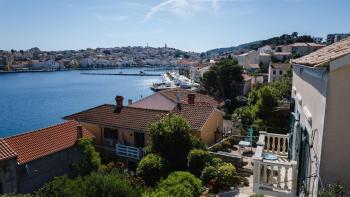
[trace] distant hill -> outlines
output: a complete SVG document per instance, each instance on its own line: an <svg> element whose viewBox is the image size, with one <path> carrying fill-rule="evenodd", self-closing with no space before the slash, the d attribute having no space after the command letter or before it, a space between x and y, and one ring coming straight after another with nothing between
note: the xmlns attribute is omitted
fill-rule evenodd
<svg viewBox="0 0 350 197"><path fill-rule="evenodd" d="M239 53L251 50L256 50L260 47L261 47L265 45L270 45L274 46L281 45L292 44L298 42L313 42L313 38L309 35L304 35L300 36L299 37L297 32L293 32L292 34L284 34L280 36L269 38L269 39L252 42L233 47L221 48L213 49L206 52L209 56L214 56L221 55L227 53Z"/></svg>
<svg viewBox="0 0 350 197"><path fill-rule="evenodd" d="M243 44L236 46L229 47L223 48L218 48L210 50L206 52L208 55L213 54L217 54L232 53L236 51L242 51L255 50L260 47L263 41L261 40L262 41L257 41Z"/></svg>

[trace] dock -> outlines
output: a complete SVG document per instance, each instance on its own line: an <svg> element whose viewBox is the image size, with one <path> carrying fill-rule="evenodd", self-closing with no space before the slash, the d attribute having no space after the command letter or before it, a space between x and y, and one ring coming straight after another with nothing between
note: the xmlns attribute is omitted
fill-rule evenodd
<svg viewBox="0 0 350 197"><path fill-rule="evenodd" d="M161 76L161 74L157 74L141 73L81 73L79 74L88 75L114 75L129 76Z"/></svg>

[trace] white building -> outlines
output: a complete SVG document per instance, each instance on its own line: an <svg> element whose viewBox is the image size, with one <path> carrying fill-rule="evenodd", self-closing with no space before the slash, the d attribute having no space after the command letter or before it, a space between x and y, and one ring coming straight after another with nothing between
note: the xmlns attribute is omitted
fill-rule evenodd
<svg viewBox="0 0 350 197"><path fill-rule="evenodd" d="M273 63L271 62L269 66L268 77L268 83L274 82L274 81L278 80L284 76L289 68L290 68L290 64L286 63Z"/></svg>

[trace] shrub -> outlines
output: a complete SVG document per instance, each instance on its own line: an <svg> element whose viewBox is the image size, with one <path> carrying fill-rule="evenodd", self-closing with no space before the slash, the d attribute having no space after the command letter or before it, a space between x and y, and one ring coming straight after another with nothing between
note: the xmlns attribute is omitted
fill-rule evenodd
<svg viewBox="0 0 350 197"><path fill-rule="evenodd" d="M158 185L156 189L152 194L152 196L159 197L167 196L184 197L195 197L200 196L203 190L201 180L200 180L190 173L181 171L178 171L171 173L167 178L161 181Z"/></svg>
<svg viewBox="0 0 350 197"><path fill-rule="evenodd" d="M125 174L113 173L109 174L101 171L97 172L93 172L85 177L78 177L74 179L70 179L66 176L58 177L54 178L54 180L50 182L45 184L36 194L37 197L58 197L63 196L86 197L93 197L97 196L102 197L118 196L123 197L134 197L141 196L143 189L140 185L134 184Z"/></svg>
<svg viewBox="0 0 350 197"><path fill-rule="evenodd" d="M209 152L204 150L196 149L192 149L188 156L188 167L190 172L196 176L199 177L201 174L206 165L212 160L212 158Z"/></svg>
<svg viewBox="0 0 350 197"><path fill-rule="evenodd" d="M90 172L98 170L101 166L101 159L98 152L97 153L94 147L93 148L92 142L90 139L82 138L78 140L78 149L82 152L82 156L79 162L72 163L72 165L71 165L74 170L76 174L84 176L90 173Z"/></svg>
<svg viewBox="0 0 350 197"><path fill-rule="evenodd" d="M330 184L323 190L319 192L318 191L318 196L321 197L341 197L346 196L346 190L344 186L339 183L334 183L336 184Z"/></svg>
<svg viewBox="0 0 350 197"><path fill-rule="evenodd" d="M191 149L204 145L197 140L193 138L196 138L190 134L190 127L186 120L180 116L176 115L171 115L171 117L152 124L149 126L148 130L150 134L151 143L150 144L151 148L151 152L155 153L159 153L161 157L167 160L172 170L182 170L186 169L187 165L187 156Z"/></svg>
<svg viewBox="0 0 350 197"><path fill-rule="evenodd" d="M161 177L166 175L167 171L167 165L165 160L163 159L158 155L153 154L149 154L141 160L138 165L137 170L137 174L142 177L146 184L147 185L151 185L151 186L155 185L155 183L159 181Z"/></svg>
<svg viewBox="0 0 350 197"><path fill-rule="evenodd" d="M264 195L262 194L254 194L249 197L264 197Z"/></svg>
<svg viewBox="0 0 350 197"><path fill-rule="evenodd" d="M227 149L231 148L231 144L229 140L226 140L222 142L222 145L223 149L227 150Z"/></svg>
<svg viewBox="0 0 350 197"><path fill-rule="evenodd" d="M210 165L216 167L217 168L223 164L224 162L219 158L214 158L210 161Z"/></svg>
<svg viewBox="0 0 350 197"><path fill-rule="evenodd" d="M203 182L204 185L208 185L209 184L211 180L216 179L217 175L218 175L218 171L217 168L216 168L212 166L207 166L207 168L206 166L202 172L201 177L200 177Z"/></svg>
<svg viewBox="0 0 350 197"><path fill-rule="evenodd" d="M229 187L240 183L235 182L236 170L234 166L230 163L225 163L218 168L218 172L217 181L218 187L223 188Z"/></svg>

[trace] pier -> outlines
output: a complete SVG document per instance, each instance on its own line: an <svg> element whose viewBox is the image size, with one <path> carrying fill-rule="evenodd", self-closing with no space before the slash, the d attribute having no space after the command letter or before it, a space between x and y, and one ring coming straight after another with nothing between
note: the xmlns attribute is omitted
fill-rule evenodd
<svg viewBox="0 0 350 197"><path fill-rule="evenodd" d="M161 76L161 74L157 74L141 73L81 73L79 74L88 75L114 75L129 76Z"/></svg>

